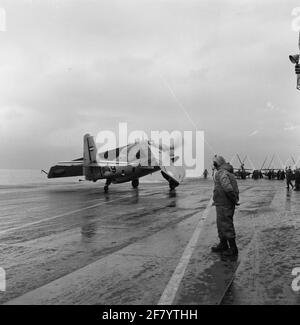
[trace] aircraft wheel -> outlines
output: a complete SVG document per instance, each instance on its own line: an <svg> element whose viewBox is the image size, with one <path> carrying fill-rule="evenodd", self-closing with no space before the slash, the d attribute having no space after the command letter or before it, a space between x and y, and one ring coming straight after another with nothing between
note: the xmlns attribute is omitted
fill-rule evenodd
<svg viewBox="0 0 300 325"><path fill-rule="evenodd" d="M176 190L174 189L178 186L177 185L175 182L171 181L169 183L169 187L171 191Z"/></svg>
<svg viewBox="0 0 300 325"><path fill-rule="evenodd" d="M134 188L138 188L139 184L139 180L137 179L136 179L132 181L132 187Z"/></svg>
<svg viewBox="0 0 300 325"><path fill-rule="evenodd" d="M104 188L104 192L107 193L108 193L108 189L109 189L108 185L105 185Z"/></svg>

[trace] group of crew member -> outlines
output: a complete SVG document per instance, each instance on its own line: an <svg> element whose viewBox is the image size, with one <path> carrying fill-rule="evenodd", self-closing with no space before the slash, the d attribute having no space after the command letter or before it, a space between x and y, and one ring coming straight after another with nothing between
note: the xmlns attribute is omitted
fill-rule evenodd
<svg viewBox="0 0 300 325"><path fill-rule="evenodd" d="M270 180L275 179L279 180L283 180L286 179L286 183L288 191L291 188L295 190L300 190L300 170L299 168L295 168L295 170L292 170L290 166L284 170L278 170L276 173L274 170L270 170L265 174L268 178ZM293 181L295 181L294 185Z"/></svg>
<svg viewBox="0 0 300 325"><path fill-rule="evenodd" d="M297 168L293 171L290 166L287 170L286 168L286 179L287 189L289 190L291 185L291 188L298 191L300 190L300 169L298 168ZM296 182L293 184L292 180Z"/></svg>
<svg viewBox="0 0 300 325"><path fill-rule="evenodd" d="M265 173L265 174L268 178L270 180L275 179L280 180L284 180L286 176L285 177L286 173L284 170L277 170L277 172L273 169L272 169Z"/></svg>
<svg viewBox="0 0 300 325"><path fill-rule="evenodd" d="M263 175L261 171L259 170L254 170L252 174L252 179L262 179L263 177Z"/></svg>
<svg viewBox="0 0 300 325"><path fill-rule="evenodd" d="M282 169L277 170L271 169L263 173L261 170L254 170L252 173L252 179L256 180L261 179L265 176L270 180L275 180L273 179L281 180L285 180L286 178L286 185L288 190L293 189L298 191L299 190L300 192L300 168L295 167L294 171L290 166L288 168ZM234 173L237 178L242 179L246 179L246 171L243 169ZM206 180L209 174L207 170L208 169L205 169L203 175ZM292 182L294 181L295 183Z"/></svg>

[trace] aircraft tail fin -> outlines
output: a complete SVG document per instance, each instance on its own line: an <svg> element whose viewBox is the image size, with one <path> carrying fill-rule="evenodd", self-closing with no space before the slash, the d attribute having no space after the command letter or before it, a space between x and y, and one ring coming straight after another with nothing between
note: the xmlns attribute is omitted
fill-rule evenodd
<svg viewBox="0 0 300 325"><path fill-rule="evenodd" d="M97 148L93 137L89 134L86 134L84 137L84 165L87 166L93 163L96 163Z"/></svg>
<svg viewBox="0 0 300 325"><path fill-rule="evenodd" d="M90 134L86 134L84 137L83 142L84 142L83 147L83 173L85 177L86 180L95 180L98 178L95 174L96 172L95 168L90 165L97 163L97 148L94 139Z"/></svg>

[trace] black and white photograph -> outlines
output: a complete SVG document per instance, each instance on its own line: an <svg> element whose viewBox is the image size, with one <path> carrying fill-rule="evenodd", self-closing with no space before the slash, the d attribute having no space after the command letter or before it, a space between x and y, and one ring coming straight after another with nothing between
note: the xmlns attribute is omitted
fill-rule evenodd
<svg viewBox="0 0 300 325"><path fill-rule="evenodd" d="M0 0L0 305L73 305L99 306L97 320L120 320L131 323L141 320L201 320L199 305L300 305L300 1L293 0Z"/></svg>

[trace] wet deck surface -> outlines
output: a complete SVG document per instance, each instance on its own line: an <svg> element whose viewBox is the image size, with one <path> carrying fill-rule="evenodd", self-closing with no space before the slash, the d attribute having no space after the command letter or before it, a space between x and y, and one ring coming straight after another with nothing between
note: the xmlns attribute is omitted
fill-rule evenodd
<svg viewBox="0 0 300 325"><path fill-rule="evenodd" d="M0 266L5 269L7 278L7 291L0 293L0 303L21 304L157 304L164 294L172 304L300 304L300 293L293 292L291 285L293 280L292 269L300 266L300 227L300 191L287 193L284 182L263 180L259 181L246 180L240 182L241 204L236 213L235 220L240 257L238 261L222 259L219 255L210 253L210 246L216 242L215 212L213 207L207 208L214 184L209 180L187 182L179 187L175 194L169 193L167 183L141 184L138 190L132 190L129 184L111 186L109 194L104 194L101 184L71 182L0 187ZM179 281L171 281L180 263L186 259L186 250L195 234L195 229L200 230L196 245L191 246L190 255ZM166 288L176 286L174 298L166 295ZM201 221L204 210L207 218ZM234 280L229 287L234 274Z"/></svg>

